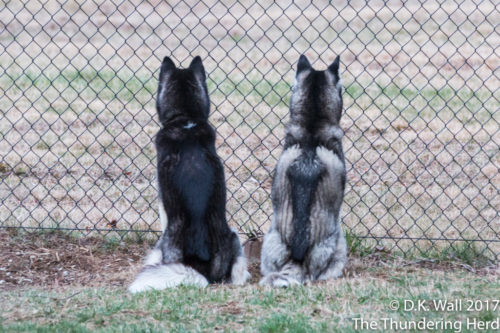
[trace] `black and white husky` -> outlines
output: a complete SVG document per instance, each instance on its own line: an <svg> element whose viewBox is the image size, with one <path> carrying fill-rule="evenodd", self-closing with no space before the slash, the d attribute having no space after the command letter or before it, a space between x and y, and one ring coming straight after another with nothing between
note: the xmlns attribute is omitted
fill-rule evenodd
<svg viewBox="0 0 500 333"><path fill-rule="evenodd" d="M144 267L129 288L129 292L138 292L150 289L162 289L183 284L205 286L209 283L222 283L244 284L249 277L246 263L237 234L228 227L225 215L226 192L223 166L215 150L215 132L208 122L210 104L206 82L205 71L200 57L194 57L188 69L177 69L171 59L165 57L161 66L156 109L162 126L156 138L158 182L159 188L159 212L163 233L155 247L146 258Z"/></svg>
<svg viewBox="0 0 500 333"><path fill-rule="evenodd" d="M285 286L316 280L325 280L339 277L346 262L346 242L340 225L341 219L341 205L343 200L346 176L344 156L342 146L343 132L339 125L343 107L341 79L339 75L339 57L324 71L315 71L306 58L303 54L299 59L295 84L290 103L290 121L286 128L286 137L284 149L275 171L272 190L273 220L269 231L264 238L261 257L261 271L263 275L260 285Z"/></svg>

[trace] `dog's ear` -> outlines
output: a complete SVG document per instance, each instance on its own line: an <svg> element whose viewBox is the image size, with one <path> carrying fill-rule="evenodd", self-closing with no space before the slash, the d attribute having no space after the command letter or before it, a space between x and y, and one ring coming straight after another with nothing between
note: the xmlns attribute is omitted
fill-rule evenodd
<svg viewBox="0 0 500 333"><path fill-rule="evenodd" d="M298 64L297 67L297 75L304 70L309 69L311 69L311 65L307 58L303 53L299 58Z"/></svg>
<svg viewBox="0 0 500 333"><path fill-rule="evenodd" d="M159 82L161 83L164 79L167 74L175 69L176 69L175 65L172 60L168 57L164 57L161 67L160 71Z"/></svg>
<svg viewBox="0 0 500 333"><path fill-rule="evenodd" d="M335 76L338 81L339 79L339 71L340 57L339 54L328 68L329 71Z"/></svg>
<svg viewBox="0 0 500 333"><path fill-rule="evenodd" d="M200 75L203 81L206 79L204 66L203 65L202 60L200 56L196 56L192 61L189 67L190 69L194 71L196 75Z"/></svg>

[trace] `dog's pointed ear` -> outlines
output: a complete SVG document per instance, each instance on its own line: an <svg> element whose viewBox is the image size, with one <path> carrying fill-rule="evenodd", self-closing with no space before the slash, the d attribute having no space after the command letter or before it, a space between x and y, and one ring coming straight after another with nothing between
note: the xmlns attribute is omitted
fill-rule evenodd
<svg viewBox="0 0 500 333"><path fill-rule="evenodd" d="M328 68L328 69L337 79L338 81L339 77L339 70L340 60L340 56L338 55L332 63Z"/></svg>
<svg viewBox="0 0 500 333"><path fill-rule="evenodd" d="M172 60L168 57L166 55L163 60L161 66L159 79L160 83L162 82L166 74L175 69L176 69L175 65Z"/></svg>
<svg viewBox="0 0 500 333"><path fill-rule="evenodd" d="M196 56L192 61L189 67L192 70L198 75L202 75L201 76L205 81L205 70L203 65L202 60L200 56Z"/></svg>
<svg viewBox="0 0 500 333"><path fill-rule="evenodd" d="M297 66L297 75L304 70L309 69L312 67L309 61L305 55L303 53L299 58L299 60Z"/></svg>

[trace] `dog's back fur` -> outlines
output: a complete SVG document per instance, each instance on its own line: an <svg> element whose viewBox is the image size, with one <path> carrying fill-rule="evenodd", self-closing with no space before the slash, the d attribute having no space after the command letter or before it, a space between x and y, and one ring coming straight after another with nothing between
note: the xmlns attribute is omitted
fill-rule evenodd
<svg viewBox="0 0 500 333"><path fill-rule="evenodd" d="M290 121L286 129L285 147L276 168L273 181L272 198L274 214L271 227L264 240L261 258L261 271L264 276L260 283L278 286L285 286L310 280L328 279L340 276L346 260L346 244L340 225L340 211L344 193L346 175L344 156L341 142L343 133L339 125L342 112L342 85L339 73L339 57L324 71L315 71L305 56L301 56L298 63L295 85L290 104Z"/></svg>
<svg viewBox="0 0 500 333"><path fill-rule="evenodd" d="M134 292L149 289L159 289L176 286L181 283L203 286L209 283L228 282L243 284L249 276L239 240L235 232L229 228L225 215L226 192L223 166L215 151L215 132L208 122L210 104L206 82L205 71L200 58L195 57L188 69L178 69L167 56L161 66L157 103L158 116L162 127L158 133L156 138L160 215L163 233L155 248L146 259L146 266L128 290Z"/></svg>

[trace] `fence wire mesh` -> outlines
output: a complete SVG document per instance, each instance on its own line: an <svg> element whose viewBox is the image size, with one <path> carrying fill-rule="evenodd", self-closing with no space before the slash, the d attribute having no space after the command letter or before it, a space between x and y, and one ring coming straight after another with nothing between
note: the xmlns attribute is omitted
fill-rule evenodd
<svg viewBox="0 0 500 333"><path fill-rule="evenodd" d="M497 1L277 1L249 0L239 1L174 1L36 0L30 1L3 1L0 6L0 227L51 228L118 233L158 231L154 136L159 128L154 103L160 60L167 54L186 67L194 55L203 56L212 104L211 121L218 131L217 149L225 164L228 191L227 214L230 223L248 236L265 232L272 216L270 197L272 173L282 148L291 87L298 55L305 52L316 68L324 68L340 53L345 107L342 123L348 171L348 183L343 211L344 228L359 236L371 238L407 252L415 248L427 251L445 244L469 240L493 256L500 255L500 175L499 10Z"/></svg>

